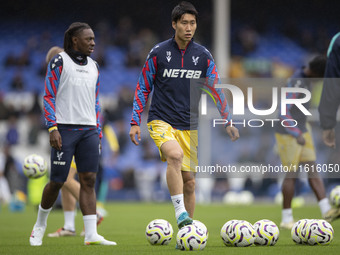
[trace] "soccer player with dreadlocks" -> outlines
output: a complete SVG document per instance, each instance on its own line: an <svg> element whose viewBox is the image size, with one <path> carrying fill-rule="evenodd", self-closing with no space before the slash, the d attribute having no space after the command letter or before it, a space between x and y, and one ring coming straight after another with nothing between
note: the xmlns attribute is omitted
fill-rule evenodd
<svg viewBox="0 0 340 255"><path fill-rule="evenodd" d="M97 233L97 223L95 185L96 176L98 169L100 140L102 135L98 117L100 109L99 102L99 69L97 63L89 57L94 50L95 42L94 32L87 23L74 22L66 31L64 37L64 51L56 55L49 63L45 81L44 108L45 118L50 135L51 155L51 174L49 183L45 186L39 207L37 220L30 237L30 246L41 246L43 237L46 229L48 216L56 200L60 190L67 178L73 155L76 162L80 185L79 203L83 216L85 231L85 245L116 245L116 243L105 239Z"/></svg>

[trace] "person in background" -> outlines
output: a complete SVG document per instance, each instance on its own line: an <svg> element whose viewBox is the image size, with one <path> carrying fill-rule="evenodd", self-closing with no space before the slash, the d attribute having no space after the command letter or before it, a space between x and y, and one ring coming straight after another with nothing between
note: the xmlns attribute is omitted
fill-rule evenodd
<svg viewBox="0 0 340 255"><path fill-rule="evenodd" d="M304 169L315 167L316 155L312 136L311 127L307 121L307 117L295 104L287 104L286 115L279 115L280 122L276 122L275 131L275 135L277 143L277 147L280 158L283 165L291 169L291 171L285 175L282 185L283 202L282 219L280 227L284 229L291 229L295 223L291 206L295 191L295 186L300 166ZM326 58L320 55L313 58L308 65L297 70L288 82L287 87L300 88L311 90L312 80L318 78L322 78L325 70ZM326 196L324 184L318 173L313 171L308 171L308 181L318 201L322 216L328 220L333 217L333 211ZM287 98L291 99L304 97L304 93L287 93ZM287 125L284 128L281 124L282 121L289 123L292 119L296 121L297 125ZM304 104L305 109L309 109L309 102Z"/></svg>

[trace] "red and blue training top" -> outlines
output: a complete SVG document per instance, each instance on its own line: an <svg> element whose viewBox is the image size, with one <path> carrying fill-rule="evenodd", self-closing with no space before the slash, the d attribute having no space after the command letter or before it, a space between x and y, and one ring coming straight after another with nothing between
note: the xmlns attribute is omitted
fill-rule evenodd
<svg viewBox="0 0 340 255"><path fill-rule="evenodd" d="M131 125L140 125L141 121L141 115L147 103L149 95L153 91L152 101L149 112L148 121L157 120L161 120L167 122L174 128L184 130L197 129L199 99L203 88L213 96L217 107L223 119L230 121L231 116L229 109L228 104L222 89L214 87L220 80L215 63L209 51L204 47L191 40L185 49L181 50L173 37L156 45L150 52L139 77L134 97Z"/></svg>

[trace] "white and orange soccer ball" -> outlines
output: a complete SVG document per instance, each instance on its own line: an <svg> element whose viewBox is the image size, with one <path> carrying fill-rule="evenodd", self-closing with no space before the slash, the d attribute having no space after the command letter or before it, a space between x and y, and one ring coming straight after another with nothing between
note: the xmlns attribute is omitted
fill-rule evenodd
<svg viewBox="0 0 340 255"><path fill-rule="evenodd" d="M32 154L25 157L23 165L23 173L24 173L26 177L30 178L35 179L39 178L43 176L47 173L47 163L42 156L41 156L37 154Z"/></svg>

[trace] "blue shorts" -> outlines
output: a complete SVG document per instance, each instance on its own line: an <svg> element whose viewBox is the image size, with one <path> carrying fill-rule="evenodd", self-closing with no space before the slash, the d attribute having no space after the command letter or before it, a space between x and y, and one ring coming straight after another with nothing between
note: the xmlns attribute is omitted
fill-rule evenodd
<svg viewBox="0 0 340 255"><path fill-rule="evenodd" d="M59 151L53 148L51 151L51 180L57 182L65 182L67 178L73 156L74 156L78 172L98 172L99 156L99 135L96 127L92 126L66 125L58 125L58 130L61 136L62 142L62 149Z"/></svg>

